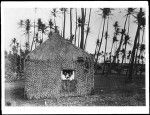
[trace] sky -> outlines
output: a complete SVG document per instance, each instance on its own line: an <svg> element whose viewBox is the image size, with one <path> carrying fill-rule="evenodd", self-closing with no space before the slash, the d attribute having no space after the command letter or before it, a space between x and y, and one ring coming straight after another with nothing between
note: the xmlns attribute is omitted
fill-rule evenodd
<svg viewBox="0 0 150 115"><path fill-rule="evenodd" d="M36 20L39 18L41 18L44 23L48 24L48 20L51 19L53 20L54 19L51 13L52 8L36 8L36 14L35 11L35 7L31 8L5 8L4 13L4 17L5 41L5 50L9 51L11 50L11 46L10 46L12 38L16 38L21 45L23 49L25 45L24 44L26 40L27 39L25 35L23 34L24 30L23 28L19 28L18 22L21 20L23 20L30 19L33 25L34 19ZM90 28L90 32L87 39L87 44L86 51L89 53L95 53L96 41L98 38L98 34L100 30L99 40L101 38L102 26L102 16L97 14L101 14L101 11L97 8L92 8L91 15ZM114 8L114 10L112 10L112 15L110 16L108 30L108 37L107 52L110 52L111 49L112 39L114 32L113 25L115 21L118 21L119 23L120 28L124 28L123 27L125 20L126 9L124 8ZM136 19L132 16L130 20L130 32L129 34L131 38L131 43L133 44L136 32L137 26L138 25L134 22L135 20ZM63 24L63 17L61 11L60 13L59 8L57 9L58 11L56 19L56 23L59 27L60 30L62 30ZM70 20L69 9L66 16L66 34L65 32L66 39L69 38L70 34ZM74 35L75 27L75 11L73 8L72 12L73 18L73 33ZM105 39L103 39L102 48L101 46L101 51L104 51L105 43ZM88 20L89 10L91 9L87 8L87 10L86 23ZM30 44L31 44L33 37L33 31L30 36ZM78 10L78 18L80 15L81 10L79 7ZM133 47L128 45L127 48L127 50L129 50ZM44 41L48 39L48 37L46 36L44 36ZM120 38L122 37L118 36L118 40L120 40ZM80 30L77 30L77 37L78 35L78 31ZM118 46L114 45L114 47L116 47ZM116 49L114 48L114 52ZM138 8L137 11L139 10Z"/></svg>
<svg viewBox="0 0 150 115"><path fill-rule="evenodd" d="M9 52L10 48L11 39L15 37L23 44L25 40L25 37L20 29L18 29L17 22L21 19L25 19L30 18L33 22L34 12L34 8L38 6L39 7L37 13L41 18L46 20L49 16L49 10L50 8L66 6L69 7L81 8L82 7L96 8L109 7L117 8L138 7L142 7L146 8L147 14L147 23L148 23L149 15L149 11L148 2L144 1L118 1L114 2L108 1L98 1L72 2L72 0L70 4L70 2L61 3L63 2L48 2L50 3L44 2L6 2L4 5L4 2L1 2L1 28L2 34L1 33L2 44L1 42L2 48L3 48ZM130 107L132 108L124 107L123 108L117 107L110 107L108 112L108 108L104 107L96 108L95 107L91 108L71 108L65 107L59 109L54 107L42 108L30 108L26 107L20 108L19 109L16 107L10 108L3 106L5 105L4 101L1 102L3 102L2 106L3 110L3 112L10 114L15 113L13 114L32 113L43 113L48 113L55 114L56 112L57 111L61 113L89 113L93 114L93 112L96 113L128 113L126 114L133 113L149 113L149 101L149 92L150 91L146 90L147 94L146 97L147 101L146 102L146 106L138 108L136 107ZM97 38L98 30L100 27L101 17L98 15L93 11L92 12L91 26L91 32L88 37L88 46L87 50L92 53L95 49L95 42ZM112 18L112 23L116 20L118 20L121 26L123 25L124 21L125 20L123 16L125 14L121 13L119 14L115 13L114 16L116 18ZM131 36L132 42L134 39L137 25L134 23L132 23L131 28L132 32L130 33L132 37ZM148 33L148 24L146 26L146 33L147 31L145 42L148 47L149 40ZM147 58L146 71L147 75L149 75L149 58ZM149 89L149 76L147 76L146 79L146 89ZM5 72L4 69L5 67L4 62L6 61L2 61L2 75L3 77ZM149 51L147 50L145 57L149 57ZM109 47L112 41L110 37L109 43ZM4 84L2 82L3 88L3 92L5 89ZM48 10L44 8L44 7L48 8ZM1 96L4 97L6 96Z"/></svg>

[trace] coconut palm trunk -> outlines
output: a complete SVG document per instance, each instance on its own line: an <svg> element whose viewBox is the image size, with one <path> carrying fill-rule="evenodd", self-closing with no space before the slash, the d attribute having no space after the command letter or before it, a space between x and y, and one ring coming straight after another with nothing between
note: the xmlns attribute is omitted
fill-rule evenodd
<svg viewBox="0 0 150 115"><path fill-rule="evenodd" d="M81 8L81 14L82 16L81 21L82 19L81 24L81 37L80 48L83 49L84 49L84 29L85 19L84 8Z"/></svg>
<svg viewBox="0 0 150 115"><path fill-rule="evenodd" d="M75 10L76 12L76 20L75 33L75 39L74 43L76 46L76 38L77 26L77 9Z"/></svg>
<svg viewBox="0 0 150 115"><path fill-rule="evenodd" d="M143 30L142 37L141 46L143 44L143 40L145 31L144 27ZM141 49L140 52L139 56L141 59L142 53Z"/></svg>
<svg viewBox="0 0 150 115"><path fill-rule="evenodd" d="M135 55L136 50L137 42L139 36L140 30L140 25L138 25L135 38L134 43L133 50L132 48L131 58L129 70L128 79L130 81L132 81L132 77L134 70L133 72L134 67Z"/></svg>
<svg viewBox="0 0 150 115"><path fill-rule="evenodd" d="M66 12L64 8L64 21L63 34L63 38L65 38L65 26L66 16Z"/></svg>
<svg viewBox="0 0 150 115"><path fill-rule="evenodd" d="M28 44L28 51L30 48L30 42L29 44L30 33L28 31L27 35L28 33L28 42L27 40Z"/></svg>
<svg viewBox="0 0 150 115"><path fill-rule="evenodd" d="M134 64L137 64L137 60L139 48L140 44L139 45L140 39L140 34L139 32L139 37L138 37L136 50L135 56L135 60Z"/></svg>
<svg viewBox="0 0 150 115"><path fill-rule="evenodd" d="M88 24L87 28L85 41L84 48L85 50L86 47L87 39L89 32L89 27L91 15L91 9L90 7L89 17Z"/></svg>
<svg viewBox="0 0 150 115"><path fill-rule="evenodd" d="M113 64L116 60L116 58L118 58L119 53L121 49L122 44L124 35L124 32L122 32L121 39L117 50L115 54L113 60ZM125 20L124 27L123 31L125 31L126 23L127 23L128 15L127 15Z"/></svg>
<svg viewBox="0 0 150 115"><path fill-rule="evenodd" d="M105 53L106 55L107 45L108 33L108 26L109 22L109 18L108 16L107 22L107 26L105 38L106 39L105 46L104 61L104 64L106 60L106 56Z"/></svg>
<svg viewBox="0 0 150 115"><path fill-rule="evenodd" d="M70 40L71 44L73 40L72 31L72 8L70 8Z"/></svg>
<svg viewBox="0 0 150 115"><path fill-rule="evenodd" d="M104 32L105 26L105 24L106 18L104 18L103 27L101 40L99 46L97 53L98 54L99 54L101 47L103 39ZM100 55L96 55L96 59L95 61L97 64L98 58L98 56Z"/></svg>
<svg viewBox="0 0 150 115"><path fill-rule="evenodd" d="M32 52L33 42L34 44L35 32L35 19L34 21L34 33L32 42L31 46L31 50Z"/></svg>
<svg viewBox="0 0 150 115"><path fill-rule="evenodd" d="M80 28L79 26L78 38L78 47L80 47Z"/></svg>
<svg viewBox="0 0 150 115"><path fill-rule="evenodd" d="M35 12L34 15L35 13L34 18L34 31L32 43L31 48L31 52L32 50L32 49L35 37L35 24L36 12L37 8L35 8Z"/></svg>
<svg viewBox="0 0 150 115"><path fill-rule="evenodd" d="M124 59L126 64L126 54L127 42L125 45L125 52L123 56L122 63L124 62ZM129 14L128 21L128 30L127 35L129 35L130 25L130 16Z"/></svg>
<svg viewBox="0 0 150 115"><path fill-rule="evenodd" d="M111 62L112 51L114 43L115 42L112 42L110 55L110 64Z"/></svg>

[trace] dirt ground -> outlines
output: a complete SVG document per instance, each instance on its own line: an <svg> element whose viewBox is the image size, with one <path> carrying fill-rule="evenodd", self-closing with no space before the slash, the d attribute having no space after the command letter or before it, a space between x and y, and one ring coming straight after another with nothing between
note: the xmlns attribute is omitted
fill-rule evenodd
<svg viewBox="0 0 150 115"><path fill-rule="evenodd" d="M143 77L137 77L134 81L136 82L128 85L124 84L124 77L118 76L115 77L111 76L101 76L97 75L96 77L95 75L95 79L100 81L97 83L95 83L95 90L91 93L92 94L87 96L69 97L61 97L58 99L53 98L36 100L31 100L27 99L24 95L24 82L22 81L10 82L6 82L5 85L5 100L6 106L145 106L145 90L144 81Z"/></svg>

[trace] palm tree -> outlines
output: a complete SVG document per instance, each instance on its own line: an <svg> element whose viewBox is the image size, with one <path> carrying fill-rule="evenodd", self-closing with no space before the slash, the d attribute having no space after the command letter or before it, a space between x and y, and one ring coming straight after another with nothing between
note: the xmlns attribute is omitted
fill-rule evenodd
<svg viewBox="0 0 150 115"><path fill-rule="evenodd" d="M83 49L84 49L84 31L85 19L85 15L84 8L81 8L81 17L82 15L81 22L81 37L80 48Z"/></svg>
<svg viewBox="0 0 150 115"><path fill-rule="evenodd" d="M17 47L16 46L17 42L16 38L13 38L12 41L13 42L9 45L13 47L12 48L13 54L17 53Z"/></svg>
<svg viewBox="0 0 150 115"><path fill-rule="evenodd" d="M29 50L28 51L29 43L27 42L25 42L25 46L26 50L25 49L26 55L27 53Z"/></svg>
<svg viewBox="0 0 150 115"><path fill-rule="evenodd" d="M104 8L99 10L102 10L102 14L99 15L102 15L103 21L103 27L101 39L97 53L98 52L100 52L101 47L103 39L104 31L105 27L105 23L106 19L111 13L111 9L109 8ZM96 60L95 60L97 64L98 58L98 54L96 57Z"/></svg>
<svg viewBox="0 0 150 115"><path fill-rule="evenodd" d="M30 46L29 40L30 36L31 25L31 22L28 18L25 22L25 34L27 34L27 38L28 46L28 51Z"/></svg>
<svg viewBox="0 0 150 115"><path fill-rule="evenodd" d="M140 10L137 15L138 16L135 16L137 20L138 25L135 37L133 49L132 50L131 59L130 63L131 61L129 69L129 73L128 78L130 82L132 80L133 70L134 64L133 66L134 62L136 49L138 37L139 37L141 27L143 24L144 23L145 25L145 16L144 18L145 14L142 10L142 8L140 8Z"/></svg>
<svg viewBox="0 0 150 115"><path fill-rule="evenodd" d="M109 20L109 15L107 21L107 26L105 36L105 41L106 39L105 46L105 53L106 55L106 53L107 48L106 50L107 46L108 32L108 28ZM106 60L106 59L105 54L104 56L104 64Z"/></svg>
<svg viewBox="0 0 150 115"><path fill-rule="evenodd" d="M70 42L72 43L73 38L72 35L72 8L70 8Z"/></svg>
<svg viewBox="0 0 150 115"><path fill-rule="evenodd" d="M41 31L42 26L43 22L42 22L41 18L38 18L37 27L38 25L38 31Z"/></svg>
<svg viewBox="0 0 150 115"><path fill-rule="evenodd" d="M114 57L113 62L115 62L116 58L118 58L120 50L121 50L121 48L124 36L126 31L126 27L127 21L131 14L132 15L134 12L135 8L128 8L127 10L127 14L125 15L126 17L124 24L124 28L122 30L121 35L121 39L117 50Z"/></svg>
<svg viewBox="0 0 150 115"><path fill-rule="evenodd" d="M127 44L131 45L130 40L130 39L129 35L125 35L125 37L123 45L125 45L125 51L123 55L122 62L122 64L125 58L125 64L126 62L126 52Z"/></svg>
<svg viewBox="0 0 150 115"><path fill-rule="evenodd" d="M141 44L140 49L140 58L143 59L142 56L143 56L144 58L143 53L145 49L145 44ZM143 61L142 59L142 63L143 65Z"/></svg>
<svg viewBox="0 0 150 115"><path fill-rule="evenodd" d="M75 39L74 43L76 46L76 34L78 25L77 24L78 19L77 18L77 9L75 10L76 12L76 20L75 24L76 22L75 31Z"/></svg>
<svg viewBox="0 0 150 115"><path fill-rule="evenodd" d="M82 21L80 17L78 19L78 30L79 28L78 35L78 47L80 47L80 33L81 23Z"/></svg>
<svg viewBox="0 0 150 115"><path fill-rule="evenodd" d="M111 47L110 58L110 63L111 61L112 51L114 44L114 43L118 41L117 38L117 36L115 36L114 35L113 40Z"/></svg>
<svg viewBox="0 0 150 115"><path fill-rule="evenodd" d="M145 22L143 22L142 27L142 31L143 29L142 34L142 39L140 45L139 43L140 47L140 51L139 58L141 58L142 52L141 51L141 47L143 43L144 36L145 30Z"/></svg>
<svg viewBox="0 0 150 115"><path fill-rule="evenodd" d="M31 52L32 50L33 44L35 41L35 29L36 25L35 24L36 12L37 8L35 8L35 12L34 10L35 14L34 19L34 27L33 25L34 29L34 33L32 43L31 48Z"/></svg>
<svg viewBox="0 0 150 115"><path fill-rule="evenodd" d="M16 38L13 38L12 40L12 44L14 44L14 46L17 42Z"/></svg>
<svg viewBox="0 0 150 115"><path fill-rule="evenodd" d="M37 45L38 42L39 44L38 35L38 31L35 36L35 49Z"/></svg>
<svg viewBox="0 0 150 115"><path fill-rule="evenodd" d="M89 33L90 27L89 27L91 16L91 9L90 7L89 18L87 28L85 41L84 46L84 50L86 48L86 44L88 35Z"/></svg>
<svg viewBox="0 0 150 115"><path fill-rule="evenodd" d="M43 42L43 35L45 32L46 27L47 28L45 24L44 25L41 19L42 18L39 18L37 24L38 28L39 29L37 30L42 32L42 38L40 43Z"/></svg>
<svg viewBox="0 0 150 115"><path fill-rule="evenodd" d="M50 29L49 36L50 37L52 33L52 29L55 29L53 27L54 25L52 21L52 19L50 19L48 23Z"/></svg>
<svg viewBox="0 0 150 115"><path fill-rule="evenodd" d="M42 24L41 28L42 34L42 43L43 41L43 34L45 34L47 27L45 24Z"/></svg>
<svg viewBox="0 0 150 115"><path fill-rule="evenodd" d="M64 19L63 32L63 38L65 38L65 26L66 18L66 14L67 8L60 8L60 9L63 13L64 17L63 15Z"/></svg>
<svg viewBox="0 0 150 115"><path fill-rule="evenodd" d="M57 12L58 12L56 8L53 8L51 12L54 18L54 24L56 27L56 16Z"/></svg>
<svg viewBox="0 0 150 115"><path fill-rule="evenodd" d="M30 33L31 28L32 24L31 26L31 21L28 19L24 20L26 21L20 20L19 24L18 22L19 28L24 28L25 30L24 34L27 35L27 40L28 44L29 44ZM27 48L29 51L30 45L27 46L29 47Z"/></svg>
<svg viewBox="0 0 150 115"><path fill-rule="evenodd" d="M24 21L22 20L20 20L18 24L20 29L21 28L24 26Z"/></svg>

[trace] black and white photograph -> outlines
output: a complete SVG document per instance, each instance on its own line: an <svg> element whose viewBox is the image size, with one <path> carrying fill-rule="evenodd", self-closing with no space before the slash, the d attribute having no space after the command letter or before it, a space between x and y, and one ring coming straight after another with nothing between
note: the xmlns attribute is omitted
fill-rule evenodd
<svg viewBox="0 0 150 115"><path fill-rule="evenodd" d="M103 111L102 106L105 109L106 113L113 113L121 111L128 113L133 110L136 113L141 112L137 107L141 107L141 111L142 112L142 107L148 114L149 106L149 56L148 49L149 45L148 30L148 3L140 1L130 2L121 1L116 4L118 2L93 1L95 2L87 1L83 2L75 1L66 2L60 1L56 2L21 2L2 2L1 7L2 5L1 15L2 19L1 24L1 37L2 53L1 57L3 70L2 73L2 87L3 99L2 97L3 107L5 112L10 109L15 113L20 112L17 108L20 107L23 109L27 108L42 108L44 114L45 113L44 108L52 108L52 110L48 109L51 113L55 107L55 112L64 113L60 111L64 108L65 113L71 111L71 110L66 111L72 107L72 113L84 112L93 111L100 113ZM112 110L107 111L107 107L111 107ZM131 111L125 111L128 107ZM113 107L119 108L114 110ZM79 110L75 108L79 106ZM123 111L121 107L125 108ZM62 106L61 110L58 109ZM24 112L30 112L30 110Z"/></svg>

